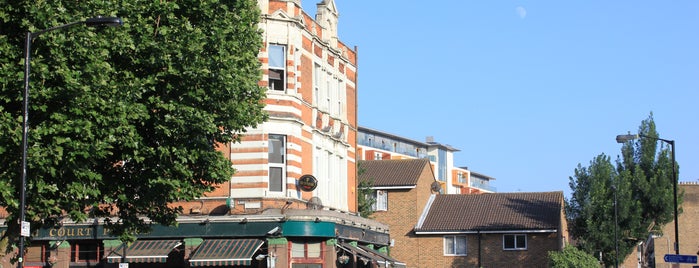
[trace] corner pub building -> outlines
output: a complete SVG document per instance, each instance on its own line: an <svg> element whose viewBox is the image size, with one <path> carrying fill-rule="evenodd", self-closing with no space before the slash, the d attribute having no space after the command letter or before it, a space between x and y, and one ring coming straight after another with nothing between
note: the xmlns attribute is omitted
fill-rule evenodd
<svg viewBox="0 0 699 268"><path fill-rule="evenodd" d="M253 129L248 129L240 143L219 145L219 150L230 159L237 172L230 180L194 202L173 203L184 208L184 213L178 217L176 228L154 224L152 232L137 236L135 243L123 244L104 229L104 218L77 223L67 219L52 228L33 230L26 248L24 267L149 267L281 267L304 268L346 267L403 267L403 263L390 257L390 239L387 225L357 215L356 163L357 133L357 51L348 47L339 40L337 35L338 13L334 0L323 0L318 3L315 18L310 17L302 8L300 0L257 0L262 15L258 24L263 33L264 46L259 55L263 76L259 84L268 88L265 102L269 120ZM10 260L18 256L16 251L0 255L0 268L17 266ZM0 207L0 232L6 232L6 212Z"/></svg>

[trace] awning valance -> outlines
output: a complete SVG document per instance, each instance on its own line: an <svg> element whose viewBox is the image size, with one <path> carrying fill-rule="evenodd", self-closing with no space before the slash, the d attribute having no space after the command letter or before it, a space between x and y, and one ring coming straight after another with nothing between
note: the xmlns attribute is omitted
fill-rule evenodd
<svg viewBox="0 0 699 268"><path fill-rule="evenodd" d="M183 243L178 240L137 240L124 250L125 244L123 244L109 254L107 258L107 263L118 263L122 262L131 263L163 263L167 261L167 258L170 252Z"/></svg>
<svg viewBox="0 0 699 268"><path fill-rule="evenodd" d="M208 266L221 266L244 265L250 265L254 254L263 245L264 241L257 239L205 239L202 243L192 255L189 261L191 267Z"/></svg>

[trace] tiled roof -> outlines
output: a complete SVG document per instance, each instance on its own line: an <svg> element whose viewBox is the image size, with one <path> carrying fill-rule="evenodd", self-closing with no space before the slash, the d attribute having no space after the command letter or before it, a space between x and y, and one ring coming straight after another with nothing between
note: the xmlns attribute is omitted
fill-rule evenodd
<svg viewBox="0 0 699 268"><path fill-rule="evenodd" d="M533 230L558 230L562 215L563 197L563 192L537 192L535 193L501 193L457 195L436 195L422 224L416 228L416 232L477 231Z"/></svg>
<svg viewBox="0 0 699 268"><path fill-rule="evenodd" d="M373 187L380 187L413 186L415 186L422 173L425 168L431 168L428 159L402 159L398 160L371 160L359 161L359 168L364 170L364 173L360 172L359 181L373 180Z"/></svg>

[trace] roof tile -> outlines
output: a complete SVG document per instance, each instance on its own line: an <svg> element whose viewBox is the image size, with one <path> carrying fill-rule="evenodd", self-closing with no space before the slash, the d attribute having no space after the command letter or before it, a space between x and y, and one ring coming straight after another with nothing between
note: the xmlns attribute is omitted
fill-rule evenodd
<svg viewBox="0 0 699 268"><path fill-rule="evenodd" d="M559 192L513 193L474 194L464 195L437 195L434 200L422 225L417 227L416 231L430 232L451 231L493 231L516 230L557 230L560 224L563 205L563 193Z"/></svg>
<svg viewBox="0 0 699 268"><path fill-rule="evenodd" d="M360 172L359 179L361 181L373 180L373 187L415 186L423 171L426 167L429 168L429 159L397 159L395 160L371 160L359 161L359 168L364 172Z"/></svg>

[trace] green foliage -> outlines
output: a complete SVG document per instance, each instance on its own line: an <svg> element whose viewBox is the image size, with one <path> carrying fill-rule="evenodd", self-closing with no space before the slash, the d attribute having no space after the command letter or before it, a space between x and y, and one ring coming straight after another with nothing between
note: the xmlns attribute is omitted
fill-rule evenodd
<svg viewBox="0 0 699 268"><path fill-rule="evenodd" d="M589 167L578 166L575 170L575 175L570 178L571 198L566 201L566 215L569 221L570 233L581 250L591 254L602 252L603 263L615 264L615 248L618 244L619 262L623 261L639 240L643 240L652 232L657 233L661 226L672 220L673 208L673 194L671 189L673 184L671 163L668 158L669 150L662 150L656 155L657 141L649 139L642 139L636 142L628 142L622 146L623 159L617 159L615 167L611 162L610 157L602 154L591 161ZM648 119L642 121L639 134L658 137L651 114ZM615 199L617 217L615 218Z"/></svg>
<svg viewBox="0 0 699 268"><path fill-rule="evenodd" d="M552 251L548 253L549 259L549 267L554 268L596 268L600 267L597 259L593 256L573 246L567 246L561 251Z"/></svg>
<svg viewBox="0 0 699 268"><path fill-rule="evenodd" d="M374 212L373 207L376 201L373 195L374 190L372 189L373 185L373 180L360 180L357 188L358 194L358 210L360 215L365 218L369 218ZM362 168L360 164L358 164L358 177L366 171Z"/></svg>
<svg viewBox="0 0 699 268"><path fill-rule="evenodd" d="M143 1L137 0L72 2L74 1L0 2L0 142L0 206L6 207L11 215L6 222L15 222L18 217L22 126L23 50L25 33L83 20L97 15L122 17L124 26L111 28L91 28L81 25L44 33L33 40L31 68L27 194L27 218L34 228L52 224L66 215L77 222L92 217L118 216L117 221L107 221L107 228L126 241L135 234L149 231L149 224L140 218L145 216L157 223L172 225L182 208L169 206L170 202L192 200L214 189L215 185L229 180L234 171L226 158L215 149L218 143L235 142L239 134L267 119L263 109L264 89L257 85L261 75L258 54L263 43L257 25L261 15L254 0ZM10 225L6 235L18 234L16 225Z"/></svg>

